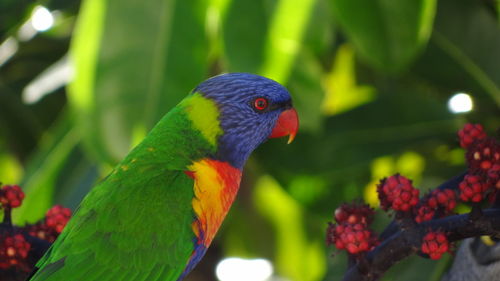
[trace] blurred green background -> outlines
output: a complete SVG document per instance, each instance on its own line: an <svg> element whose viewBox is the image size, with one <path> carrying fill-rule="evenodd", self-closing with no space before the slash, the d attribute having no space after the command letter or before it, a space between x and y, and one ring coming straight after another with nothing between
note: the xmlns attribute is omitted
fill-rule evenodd
<svg viewBox="0 0 500 281"><path fill-rule="evenodd" d="M274 273L270 280L311 281L340 279L346 267L344 254L331 255L333 251L325 246L324 232L334 210L341 202L361 198L376 205L375 182L398 171L412 178L420 189L427 190L464 170L463 151L459 148L455 132L466 122L481 122L492 135L500 125L500 2L492 0L171 0L48 0L44 1L0 0L0 182L20 183L27 194L25 204L14 213L17 223L31 222L41 218L47 209L56 203L74 208L97 180L102 177L143 137L156 121L202 80L223 72L249 72L263 75L283 83L291 92L301 120L300 132L293 144L285 145L285 139L272 140L261 146L249 160L238 198L207 256L187 280L216 280L215 267L224 257L265 258L272 263ZM413 257L391 269L384 280L437 280L449 264L449 258L435 262ZM389 219L380 213L376 227L380 230Z"/></svg>

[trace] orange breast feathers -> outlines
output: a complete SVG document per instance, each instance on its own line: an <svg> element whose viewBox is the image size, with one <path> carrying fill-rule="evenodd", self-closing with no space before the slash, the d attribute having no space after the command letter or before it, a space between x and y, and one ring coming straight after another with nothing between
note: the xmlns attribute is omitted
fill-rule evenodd
<svg viewBox="0 0 500 281"><path fill-rule="evenodd" d="M241 171L227 163L215 160L203 159L193 164L189 167L190 173L188 174L194 178L194 197L192 201L192 205L197 218L193 223L192 227L194 232L198 238L198 242L207 247L209 246L226 215L235 198L240 185L241 175Z"/></svg>

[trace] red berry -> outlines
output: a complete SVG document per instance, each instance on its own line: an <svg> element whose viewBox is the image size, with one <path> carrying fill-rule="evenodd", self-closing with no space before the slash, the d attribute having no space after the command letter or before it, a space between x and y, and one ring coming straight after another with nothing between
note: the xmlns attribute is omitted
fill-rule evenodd
<svg viewBox="0 0 500 281"><path fill-rule="evenodd" d="M381 207L385 210L391 208L397 211L408 211L414 206L418 204L419 198L419 190L413 187L411 181L403 176L398 174L382 180L380 184L377 187L378 196L381 203Z"/></svg>
<svg viewBox="0 0 500 281"><path fill-rule="evenodd" d="M56 205L47 211L45 221L46 225L50 228L54 230L58 233L61 233L64 228L69 220L71 216L71 211L69 208L65 208L59 205Z"/></svg>
<svg viewBox="0 0 500 281"><path fill-rule="evenodd" d="M20 206L25 196L24 193L18 185L4 185L0 190L0 202L3 208L15 208Z"/></svg>
<svg viewBox="0 0 500 281"><path fill-rule="evenodd" d="M456 206L456 195L454 191L450 189L445 189L441 190L434 190L420 203L418 207L414 209L415 219L416 222L419 223L430 220L436 215L436 211L441 210L440 214L449 214Z"/></svg>
<svg viewBox="0 0 500 281"><path fill-rule="evenodd" d="M487 181L490 186L493 186L493 188L500 189L500 164L494 164L491 169L488 170L487 177L488 177Z"/></svg>
<svg viewBox="0 0 500 281"><path fill-rule="evenodd" d="M500 143L493 138L487 138L475 143L469 147L466 155L467 161L469 168L469 173L484 176L486 180L488 178L488 174L491 169L496 169L495 166L500 165Z"/></svg>
<svg viewBox="0 0 500 281"><path fill-rule="evenodd" d="M450 189L446 189L442 190L436 190L432 193L431 197L436 198L436 200L439 206L443 207L447 212L452 211L456 206L456 196L454 191Z"/></svg>
<svg viewBox="0 0 500 281"><path fill-rule="evenodd" d="M417 209L415 217L415 221L418 223L431 220L434 217L435 213L435 209L427 205L422 205Z"/></svg>
<svg viewBox="0 0 500 281"><path fill-rule="evenodd" d="M448 240L446 236L443 232L429 232L424 236L421 248L422 252L429 255L431 259L438 259L445 253L449 250L449 244Z"/></svg>
<svg viewBox="0 0 500 281"><path fill-rule="evenodd" d="M460 139L460 143L461 147L466 149L467 148L473 143L479 140L481 140L487 137L487 136L483 129L482 125L478 124L474 124L468 123L464 125L463 129L459 130L458 135Z"/></svg>
<svg viewBox="0 0 500 281"><path fill-rule="evenodd" d="M337 249L341 250L345 249L351 254L359 254L370 250L378 244L377 238L372 231L367 228L367 225L362 223L352 224L345 223L341 224L334 224L330 223L327 232L327 245L334 245Z"/></svg>
<svg viewBox="0 0 500 281"><path fill-rule="evenodd" d="M59 234L58 232L57 232L53 229L49 227L43 222L44 223L39 223L32 225L28 225L24 227L24 231L25 231L30 235L46 241L51 242L51 243L55 241Z"/></svg>
<svg viewBox="0 0 500 281"><path fill-rule="evenodd" d="M484 182L480 176L472 175L466 175L463 181L459 185L460 195L460 199L465 202L471 201L476 203L481 201L485 196L485 194L488 189L488 184Z"/></svg>
<svg viewBox="0 0 500 281"><path fill-rule="evenodd" d="M25 262L28 255L29 250L31 249L31 245L26 241L23 235L19 234L16 234L12 236L6 236L2 242L0 246L0 269L6 269L18 265Z"/></svg>
<svg viewBox="0 0 500 281"><path fill-rule="evenodd" d="M374 209L370 208L367 204L356 204L358 203L345 204L345 203L338 207L335 211L334 217L336 222L340 224L346 222L350 224L354 224L358 223L369 224L373 221Z"/></svg>

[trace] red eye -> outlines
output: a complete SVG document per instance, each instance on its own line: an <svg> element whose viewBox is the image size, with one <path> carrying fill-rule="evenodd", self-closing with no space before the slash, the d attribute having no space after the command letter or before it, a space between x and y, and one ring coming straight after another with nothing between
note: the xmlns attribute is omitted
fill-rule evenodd
<svg viewBox="0 0 500 281"><path fill-rule="evenodd" d="M261 98L263 97L255 99L254 104L254 108L260 111L261 111L267 108L268 104L268 100L265 98Z"/></svg>

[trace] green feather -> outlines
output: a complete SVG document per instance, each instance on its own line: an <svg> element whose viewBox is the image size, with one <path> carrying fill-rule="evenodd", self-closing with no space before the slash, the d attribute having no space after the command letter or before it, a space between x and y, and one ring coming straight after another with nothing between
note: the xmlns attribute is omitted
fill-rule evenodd
<svg viewBox="0 0 500 281"><path fill-rule="evenodd" d="M210 128L202 132L193 123L193 118L198 118L200 113L193 112L194 105L204 102L204 109L214 110L199 94L192 94L166 115L137 147L101 182L86 196L59 238L37 265L40 269L31 280L35 281L80 280L92 281L111 280L117 281L124 280L154 280L171 281L176 280L183 271L193 251L193 240L195 236L192 230L192 224L194 216L191 203L193 198L193 179L183 173L191 163L213 153L216 149L211 138L221 133L217 118L217 112L208 112L215 124L208 124Z"/></svg>

